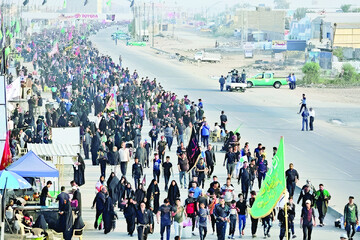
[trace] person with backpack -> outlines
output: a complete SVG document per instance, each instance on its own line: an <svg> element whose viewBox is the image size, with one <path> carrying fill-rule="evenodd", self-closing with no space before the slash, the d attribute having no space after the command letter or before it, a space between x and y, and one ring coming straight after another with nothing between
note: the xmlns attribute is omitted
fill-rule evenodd
<svg viewBox="0 0 360 240"><path fill-rule="evenodd" d="M349 203L345 205L344 212L344 217L345 227L349 240L353 240L353 238L356 232L356 226L359 224L358 209L357 205L354 202L354 198L355 197L351 196L349 198ZM352 230L352 234L351 232Z"/></svg>
<svg viewBox="0 0 360 240"><path fill-rule="evenodd" d="M189 195L188 197L185 201L185 214L186 218L190 218L192 221L192 234L195 235L194 231L195 227L196 213L196 200L194 197L194 191L192 190L189 191Z"/></svg>

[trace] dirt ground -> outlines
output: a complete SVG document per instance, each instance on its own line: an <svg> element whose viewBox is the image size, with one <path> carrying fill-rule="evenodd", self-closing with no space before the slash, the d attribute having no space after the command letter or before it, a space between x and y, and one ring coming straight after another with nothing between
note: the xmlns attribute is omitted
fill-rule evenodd
<svg viewBox="0 0 360 240"><path fill-rule="evenodd" d="M193 30L183 28L175 31L174 38L170 33L168 36L155 38L155 49L150 48L150 45L143 48L141 50L155 55L166 60L174 57L176 53L192 58L195 52L207 48L214 48L215 40L222 44L232 44L235 40L224 39L220 37L216 38L211 36L207 33L196 32ZM220 76L227 74L232 68L240 69L245 68L249 77L262 71L254 69L250 66L254 65L255 60L272 61L271 55L256 55L251 59L245 59L241 53L222 53L222 59L220 63L212 63L180 62L175 59L173 59L172 63L199 77L203 77L217 81ZM324 104L327 102L343 104L360 104L360 88L315 88L303 88L299 87L295 90L293 95L300 96L302 92L306 92L313 100ZM300 79L301 77L300 70L300 66L288 67L284 70L274 71L276 75L286 76L291 72L295 72ZM279 99L273 99L266 104L276 105L279 102L284 102L288 96L288 94L280 94ZM170 55L159 52L157 49L171 53ZM266 95L266 91L259 90ZM285 93L283 90L278 93Z"/></svg>

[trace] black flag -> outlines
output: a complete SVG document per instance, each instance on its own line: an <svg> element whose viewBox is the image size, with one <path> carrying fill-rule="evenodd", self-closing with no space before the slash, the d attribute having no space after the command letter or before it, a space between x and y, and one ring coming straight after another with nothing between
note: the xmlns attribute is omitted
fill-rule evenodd
<svg viewBox="0 0 360 240"><path fill-rule="evenodd" d="M195 165L197 164L198 158L199 157L201 153L196 135L194 128L192 128L192 131L189 143L187 147L187 156L189 163L189 168L188 172L190 172Z"/></svg>

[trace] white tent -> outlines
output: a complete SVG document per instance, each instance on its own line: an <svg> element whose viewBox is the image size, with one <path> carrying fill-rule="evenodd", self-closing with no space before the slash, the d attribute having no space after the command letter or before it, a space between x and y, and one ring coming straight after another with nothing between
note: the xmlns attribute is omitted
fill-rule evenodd
<svg viewBox="0 0 360 240"><path fill-rule="evenodd" d="M29 144L28 142L27 147L28 151L32 150L34 153L40 156L59 157L76 157L78 152L79 154L80 152L80 148L81 147L68 144Z"/></svg>

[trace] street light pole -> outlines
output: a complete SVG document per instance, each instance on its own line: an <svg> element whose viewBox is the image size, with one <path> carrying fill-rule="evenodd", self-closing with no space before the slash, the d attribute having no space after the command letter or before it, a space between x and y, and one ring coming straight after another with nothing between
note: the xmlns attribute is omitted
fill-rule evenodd
<svg viewBox="0 0 360 240"><path fill-rule="evenodd" d="M154 2L152 2L152 47L154 47L154 39L155 25L154 9Z"/></svg>

